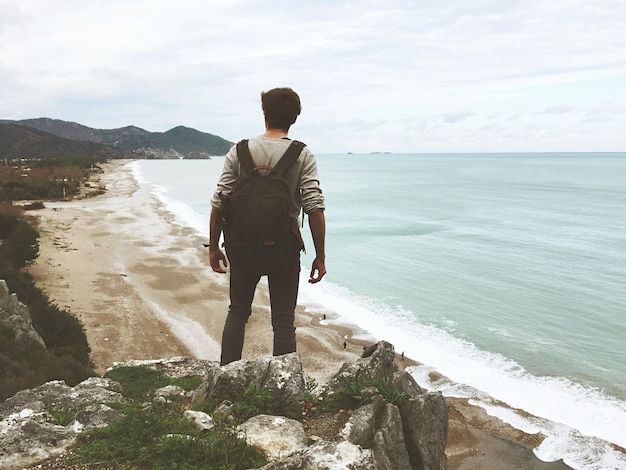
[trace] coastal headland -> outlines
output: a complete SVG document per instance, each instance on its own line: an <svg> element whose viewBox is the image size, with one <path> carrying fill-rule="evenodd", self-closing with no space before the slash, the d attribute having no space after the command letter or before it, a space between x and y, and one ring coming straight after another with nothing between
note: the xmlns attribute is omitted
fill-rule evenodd
<svg viewBox="0 0 626 470"><path fill-rule="evenodd" d="M84 325L96 372L101 373L115 362L183 356L219 361L221 333L228 306L228 283L227 276L211 272L204 243L207 239L193 230L176 224L172 215L153 197L138 185L126 160L115 160L103 165L104 172L94 176L82 197L73 201L46 203L46 208L32 213L37 216L40 239L40 256L29 270L54 303L74 313ZM562 462L545 463L536 458L532 451L542 440L542 436L526 434L489 415L481 408L469 404L467 400L449 398L450 415L448 441L449 468L462 470L483 469L568 469ZM344 363L358 358L366 344L353 338L351 329L323 322L322 315L299 306L296 318L298 347L305 373L322 384ZM262 287L255 298L252 315L247 328L243 357L250 359L271 354L271 327L269 319L269 300L266 290ZM419 359L397 356L399 367L415 365ZM90 197L89 191L105 189L103 194Z"/></svg>

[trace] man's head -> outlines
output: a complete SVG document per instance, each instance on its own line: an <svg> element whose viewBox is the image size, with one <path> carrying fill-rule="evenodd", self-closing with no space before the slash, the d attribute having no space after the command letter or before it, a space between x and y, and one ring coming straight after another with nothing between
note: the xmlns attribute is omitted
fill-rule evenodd
<svg viewBox="0 0 626 470"><path fill-rule="evenodd" d="M264 113L267 126L272 129L280 129L288 131L290 127L296 120L301 111L301 106L300 99L297 93L290 88L276 88L271 90L261 93L262 107Z"/></svg>

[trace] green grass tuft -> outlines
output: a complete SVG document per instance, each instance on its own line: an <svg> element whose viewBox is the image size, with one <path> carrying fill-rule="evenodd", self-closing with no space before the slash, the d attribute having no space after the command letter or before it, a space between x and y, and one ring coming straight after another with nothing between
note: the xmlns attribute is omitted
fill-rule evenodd
<svg viewBox="0 0 626 470"><path fill-rule="evenodd" d="M273 394L268 391L260 389L254 384L245 388L239 393L235 397L233 409L235 416L240 423L254 416L261 414L275 414L279 409L279 403Z"/></svg>
<svg viewBox="0 0 626 470"><path fill-rule="evenodd" d="M105 377L109 378L121 384L122 388L122 395L127 398L133 400L149 400L157 389L170 385L176 385L181 387L186 390L193 390L201 384L202 378L198 376L178 378L170 378L165 375L163 371L152 369L146 366L123 366L112 369L105 374Z"/></svg>
<svg viewBox="0 0 626 470"><path fill-rule="evenodd" d="M66 426L70 424L74 419L77 414L73 411L65 407L54 407L48 410L52 418L52 423L62 426Z"/></svg>

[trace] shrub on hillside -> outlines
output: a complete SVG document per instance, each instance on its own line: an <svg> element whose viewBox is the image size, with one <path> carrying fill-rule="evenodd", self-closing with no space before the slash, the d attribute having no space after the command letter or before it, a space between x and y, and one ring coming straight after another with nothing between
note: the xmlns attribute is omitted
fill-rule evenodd
<svg viewBox="0 0 626 470"><path fill-rule="evenodd" d="M0 402L22 390L32 388L51 380L63 380L69 384L75 385L94 373L86 373L84 366L78 363L72 358L58 356L43 349L31 348L15 340L14 334L12 330L0 326Z"/></svg>
<svg viewBox="0 0 626 470"><path fill-rule="evenodd" d="M31 317L33 325L44 341L49 352L59 357L64 357L84 367L90 367L89 355L90 351L85 332L84 327L78 318L68 311L60 308L51 302L45 293L36 286L30 274L17 271L0 259L0 278L5 280L10 291L16 293L20 301L29 307Z"/></svg>
<svg viewBox="0 0 626 470"><path fill-rule="evenodd" d="M72 386L94 374L89 356L90 350L84 328L79 319L68 311L60 308L52 303L44 292L36 286L31 275L20 270L26 262L36 258L38 252L37 231L20 218L14 223L10 217L0 217L1 230L8 233L0 246L0 278L5 280L10 292L16 293L19 301L28 306L33 325L46 344L47 351L30 351L16 340L9 329L0 330L0 400L24 388L30 388L50 380L64 380L67 384ZM15 228L10 234L9 226Z"/></svg>
<svg viewBox="0 0 626 470"><path fill-rule="evenodd" d="M38 240L39 234L35 228L22 219L18 219L14 226L13 231L5 237L0 246L0 257L6 259L15 267L19 269L23 267L28 263L36 259L39 253L39 245Z"/></svg>
<svg viewBox="0 0 626 470"><path fill-rule="evenodd" d="M0 240L3 240L11 235L15 230L17 226L18 220L17 216L0 213Z"/></svg>

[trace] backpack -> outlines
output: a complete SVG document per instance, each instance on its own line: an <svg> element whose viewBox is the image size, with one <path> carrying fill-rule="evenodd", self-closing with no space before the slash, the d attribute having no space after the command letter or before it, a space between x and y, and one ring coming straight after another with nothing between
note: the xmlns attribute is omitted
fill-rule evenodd
<svg viewBox="0 0 626 470"><path fill-rule="evenodd" d="M249 150L247 140L242 140L237 145L237 153L242 171L229 196L223 201L224 207L222 219L226 251L230 261L251 274L263 275L284 272L289 266L289 261L294 259L293 252L302 248L297 221L290 213L291 194L284 175L286 171L297 159L306 144L293 140L284 154L274 167L255 165Z"/></svg>

